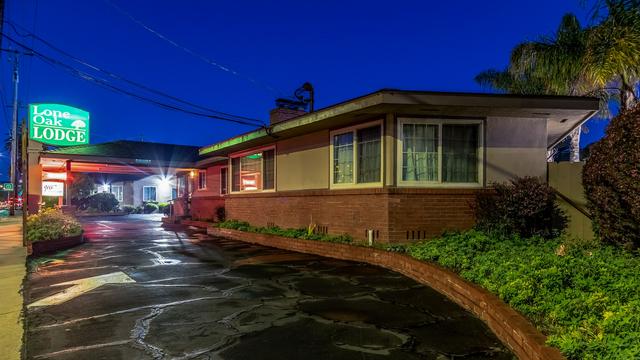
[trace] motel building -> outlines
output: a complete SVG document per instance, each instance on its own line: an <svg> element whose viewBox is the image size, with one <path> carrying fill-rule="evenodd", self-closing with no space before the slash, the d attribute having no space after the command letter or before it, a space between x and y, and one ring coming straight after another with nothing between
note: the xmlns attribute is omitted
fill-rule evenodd
<svg viewBox="0 0 640 360"><path fill-rule="evenodd" d="M461 230L474 226L472 205L478 192L489 190L493 183L507 181L515 177L532 176L547 180L548 170L547 153L573 130L597 113L600 104L596 98L576 97L529 96L388 90L382 90L310 113L281 108L271 111L269 129L258 129L199 149L200 160L196 163L197 177L188 171L177 171L179 181L194 183L188 201L175 208L175 214L202 220L216 219L215 208L224 205L227 219L244 220L255 226L278 226L284 228L305 228L314 224L317 231L333 234L348 234L358 241L389 242L409 242L436 236L447 230Z"/></svg>
<svg viewBox="0 0 640 360"><path fill-rule="evenodd" d="M108 192L113 194L121 205L141 206L145 202L169 202L185 193L185 184L179 184L175 173L182 172L191 173L195 171L195 163L198 158L198 147L133 141L117 141L91 145L90 144L65 147L47 151L41 143L31 140L29 144L28 207L30 213L37 212L40 204L47 195L64 208L72 204L68 196L68 188L81 173L92 177L95 184L94 192Z"/></svg>

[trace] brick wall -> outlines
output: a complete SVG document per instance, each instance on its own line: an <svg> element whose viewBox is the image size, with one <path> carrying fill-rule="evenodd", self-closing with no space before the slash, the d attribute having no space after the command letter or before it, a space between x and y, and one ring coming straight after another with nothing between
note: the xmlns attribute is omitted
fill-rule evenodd
<svg viewBox="0 0 640 360"><path fill-rule="evenodd" d="M365 247L288 238L263 234L249 233L228 229L222 229L210 227L208 233L215 236L220 236L242 241L299 252L346 260L362 262L383 267L400 273L430 287L446 296L484 321L502 342L513 351L518 358L524 360L560 360L565 359L558 350L545 345L546 337L537 330L527 319L489 292L464 280L454 273L431 263L423 262L401 254Z"/></svg>
<svg viewBox="0 0 640 360"><path fill-rule="evenodd" d="M303 228L315 223L322 230L325 226L329 234L348 234L358 241L366 241L366 229L375 230L376 241L385 242L403 242L433 237L447 230L460 230L472 227L474 223L474 217L470 205L474 201L477 190L443 189L413 189L381 188L376 189L282 191L275 193L265 193L230 195L226 197L225 206L227 213L227 218L246 221L257 226L276 225L285 228Z"/></svg>
<svg viewBox="0 0 640 360"><path fill-rule="evenodd" d="M225 200L223 197L215 196L205 197L192 198L191 205L191 214L192 218L196 220L213 221L217 220L216 212L216 208L221 206L225 207Z"/></svg>

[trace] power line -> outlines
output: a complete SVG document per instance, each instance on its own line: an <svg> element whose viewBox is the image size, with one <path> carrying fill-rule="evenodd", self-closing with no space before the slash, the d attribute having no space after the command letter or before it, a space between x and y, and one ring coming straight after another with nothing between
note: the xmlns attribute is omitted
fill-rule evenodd
<svg viewBox="0 0 640 360"><path fill-rule="evenodd" d="M74 76L94 83L115 92L127 95L142 101L153 104L166 109L181 112L192 115L202 117L221 120L256 127L264 126L264 125L217 115L202 113L183 108L134 93L126 89L110 84L109 81L92 75L41 53L27 46L5 34L0 34L18 46L30 52L41 60L54 66L60 67Z"/></svg>
<svg viewBox="0 0 640 360"><path fill-rule="evenodd" d="M128 18L132 21L159 38L165 41L175 47L221 70L227 72L250 82L255 85L257 85L281 97L282 92L267 84L256 80L249 76L243 75L227 66L221 64L172 40L166 36L150 27L114 3L109 0L103 0L109 5Z"/></svg>
<svg viewBox="0 0 640 360"><path fill-rule="evenodd" d="M71 59L76 62L93 70L104 74L115 79L120 80L149 92L198 109L214 113L219 116L236 118L252 122L256 122L260 126L264 126L264 122L258 119L251 118L227 113L212 109L174 96L132 80L130 80L120 75L111 72L89 63L61 49L50 42L27 30L22 26L9 21L5 21L13 29L15 33L22 37L29 37L38 41L57 52ZM21 33L16 27L20 28L26 33Z"/></svg>

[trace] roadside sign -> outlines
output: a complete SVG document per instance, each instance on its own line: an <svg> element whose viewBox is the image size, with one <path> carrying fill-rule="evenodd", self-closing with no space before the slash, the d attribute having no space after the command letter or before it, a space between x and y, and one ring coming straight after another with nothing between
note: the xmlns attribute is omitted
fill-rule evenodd
<svg viewBox="0 0 640 360"><path fill-rule="evenodd" d="M46 181L42 181L42 196L64 196L64 183L62 182Z"/></svg>
<svg viewBox="0 0 640 360"><path fill-rule="evenodd" d="M0 190L9 192L11 191L14 191L14 187L12 183L5 183L0 185L2 189Z"/></svg>
<svg viewBox="0 0 640 360"><path fill-rule="evenodd" d="M89 112L73 107L61 104L42 104L29 104L29 139L47 144L65 146L80 145L89 143Z"/></svg>

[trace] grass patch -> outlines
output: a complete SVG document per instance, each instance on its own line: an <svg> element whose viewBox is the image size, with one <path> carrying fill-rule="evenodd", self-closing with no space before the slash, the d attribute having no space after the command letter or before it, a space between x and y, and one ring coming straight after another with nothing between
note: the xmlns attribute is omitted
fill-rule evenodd
<svg viewBox="0 0 640 360"><path fill-rule="evenodd" d="M640 359L640 258L617 248L591 243L578 243L560 238L551 240L536 238L527 239L493 236L477 231L469 231L463 233L451 234L432 240L411 245L406 248L408 254L417 259L435 262L458 273L462 277L487 289L527 317L544 333L548 335L548 344L557 347L568 359Z"/></svg>
<svg viewBox="0 0 640 360"><path fill-rule="evenodd" d="M348 244L354 242L350 235L338 235L318 234L313 231L313 228L307 229L302 228L298 229L283 229L277 226L271 227L259 227L253 226L246 222L234 220L227 220L217 224L217 227L231 229L247 232L274 235L292 238L321 241L336 243L344 243Z"/></svg>

